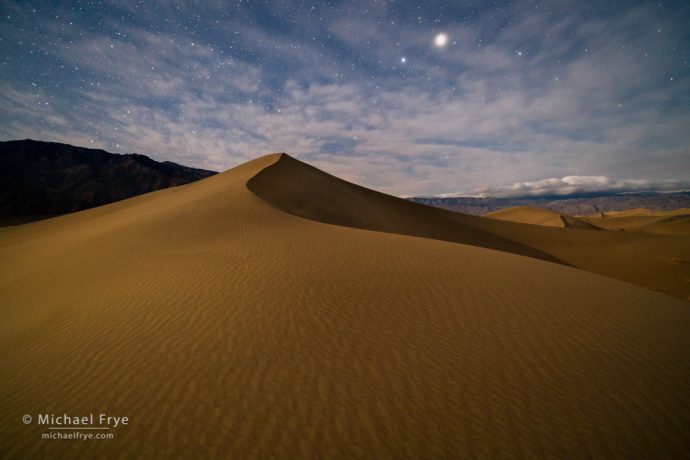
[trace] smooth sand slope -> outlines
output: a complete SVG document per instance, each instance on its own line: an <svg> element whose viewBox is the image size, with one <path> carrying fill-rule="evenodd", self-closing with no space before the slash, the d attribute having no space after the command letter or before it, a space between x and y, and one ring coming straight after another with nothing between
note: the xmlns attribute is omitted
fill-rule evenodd
<svg viewBox="0 0 690 460"><path fill-rule="evenodd" d="M359 197L340 199L324 182L319 200L335 200L345 215L315 213L318 206L295 199L292 188L312 182L310 175L293 175L297 161L274 154L202 181L70 215L0 231L0 458L549 458L681 458L690 449L690 310L685 302L623 282L535 258L470 245L325 224L286 213L255 194L288 203L325 220L371 219L377 225L400 225L398 212L359 200L353 210L344 205ZM115 439L106 441L41 441L42 428L20 422L23 414L66 413L76 415L104 412L130 417L130 426L114 430ZM479 227L473 232L483 245L509 245L517 254L521 245L499 238L493 244Z"/></svg>
<svg viewBox="0 0 690 460"><path fill-rule="evenodd" d="M503 209L485 214L484 217L502 220L542 226L562 228L577 228L595 230L599 230L599 228L592 224L577 218L546 209L527 206L517 206L511 208Z"/></svg>

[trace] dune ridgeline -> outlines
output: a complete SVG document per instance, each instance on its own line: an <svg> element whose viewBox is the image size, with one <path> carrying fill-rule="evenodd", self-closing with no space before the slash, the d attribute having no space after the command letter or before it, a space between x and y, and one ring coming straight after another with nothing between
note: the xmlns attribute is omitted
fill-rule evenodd
<svg viewBox="0 0 690 460"><path fill-rule="evenodd" d="M0 229L0 389L0 457L5 458L613 458L681 458L690 447L690 333L689 250L685 234L609 231L589 228L540 226L464 215L416 204L347 183L283 154L273 154L200 181L31 224ZM40 439L47 427L22 422L23 414L106 413L129 417L129 425L111 429L115 439L80 441Z"/></svg>

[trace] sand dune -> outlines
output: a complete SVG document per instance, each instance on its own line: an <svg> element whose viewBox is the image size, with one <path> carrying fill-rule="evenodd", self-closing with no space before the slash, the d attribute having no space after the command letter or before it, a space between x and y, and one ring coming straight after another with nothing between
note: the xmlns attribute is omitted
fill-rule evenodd
<svg viewBox="0 0 690 460"><path fill-rule="evenodd" d="M643 228L643 231L650 233L665 234L677 234L690 236L690 213L685 215L676 215L664 218L649 224Z"/></svg>
<svg viewBox="0 0 690 460"><path fill-rule="evenodd" d="M653 211L642 208L627 211L606 213L605 215L590 216L582 219L588 222L603 228L611 230L641 232L659 234L690 235L690 209L686 208L670 211Z"/></svg>
<svg viewBox="0 0 690 460"><path fill-rule="evenodd" d="M536 225L561 228L575 228L595 230L599 230L599 228L592 224L577 218L546 209L532 207L530 206L518 206L488 213L483 216L495 219L522 223Z"/></svg>
<svg viewBox="0 0 690 460"><path fill-rule="evenodd" d="M690 311L686 302L612 279L535 258L542 250L520 232L536 228L543 235L575 234L577 238L613 232L547 228L479 218L469 219L415 205L405 209L398 201L336 180L283 155L264 157L208 179L70 215L0 231L0 364L2 371L0 409L0 456L7 458L441 458L520 457L681 458L690 448ZM41 427L21 424L21 415L47 412L81 414L104 412L128 416L132 422L109 441L40 441ZM468 244L390 233L401 229L410 234L435 232L443 240L454 238ZM452 230L433 229L432 222L446 223L454 221ZM315 184L318 195L300 194Z"/></svg>

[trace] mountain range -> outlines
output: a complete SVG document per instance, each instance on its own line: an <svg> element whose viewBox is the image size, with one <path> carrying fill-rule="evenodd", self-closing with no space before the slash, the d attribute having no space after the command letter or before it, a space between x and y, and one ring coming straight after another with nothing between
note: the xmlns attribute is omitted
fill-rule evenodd
<svg viewBox="0 0 690 460"><path fill-rule="evenodd" d="M58 143L27 140L0 142L0 224L13 224L31 221L90 208L161 189L184 184L208 177L217 173L188 167L171 162L158 162L146 156L137 154L114 154L102 150L90 149Z"/></svg>
<svg viewBox="0 0 690 460"><path fill-rule="evenodd" d="M545 209L573 216L582 216L640 208L644 208L654 211L669 211L677 209L690 207L690 191L685 191L671 193L649 192L627 193L592 193L577 195L529 197L512 197L508 198L498 197L477 198L473 197L413 197L408 199L418 203L473 215L483 215L488 213L518 206L528 206Z"/></svg>

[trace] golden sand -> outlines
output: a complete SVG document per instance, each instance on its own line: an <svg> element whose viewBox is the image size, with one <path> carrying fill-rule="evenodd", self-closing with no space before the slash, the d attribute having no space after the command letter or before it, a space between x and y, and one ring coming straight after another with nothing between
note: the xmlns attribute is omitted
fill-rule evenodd
<svg viewBox="0 0 690 460"><path fill-rule="evenodd" d="M688 453L690 420L690 310L688 303L650 290L547 260L576 265L584 259L563 246L579 243L575 252L601 252L625 265L637 255L625 252L646 237L659 241L667 236L640 234L638 239L617 239L626 233L538 227L450 213L398 200L335 179L286 156L272 154L200 182L144 195L98 208L0 231L0 390L0 456L7 458L578 458L680 458ZM99 441L41 441L43 427L21 423L23 414L88 414L94 412L128 417L130 424L113 429L115 439ZM662 244L641 247L641 256L665 250ZM617 238L591 240L601 234Z"/></svg>

